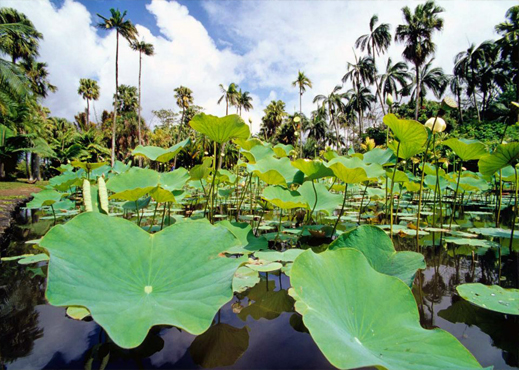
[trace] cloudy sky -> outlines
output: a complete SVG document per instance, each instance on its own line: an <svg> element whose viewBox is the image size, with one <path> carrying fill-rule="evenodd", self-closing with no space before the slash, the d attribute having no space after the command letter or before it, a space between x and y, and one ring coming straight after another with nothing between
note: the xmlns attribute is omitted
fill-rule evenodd
<svg viewBox="0 0 519 370"><path fill-rule="evenodd" d="M111 109L111 98L115 89L115 32L96 29L95 25L100 20L96 13L109 17L111 7L128 11L128 18L137 25L140 39L153 44L157 55L143 59L143 88L142 97L143 115L150 126L158 122L151 112L160 109L176 109L173 88L183 84L194 91L195 104L203 106L209 114L225 115L225 106L216 104L220 96L219 85L234 82L253 96L254 110L243 114L245 119L252 118L254 131L258 131L264 107L273 99L283 99L289 114L299 109L298 91L291 84L300 69L313 81L313 88L303 95L303 111L308 114L316 107L311 103L316 94L328 94L344 75L348 61L354 61L353 46L359 36L368 32L371 15L377 14L381 22L391 24L391 32L403 21L401 8L407 5L414 8L419 1L378 1L318 0L253 1L224 0L219 1L121 0L3 0L1 5L15 8L26 14L44 36L39 59L48 63L51 81L59 90L44 101L54 115L71 119L86 106L77 92L80 77L98 80L101 90L100 100L94 104L99 119L103 109ZM437 1L444 9L444 30L434 35L437 48L435 63L450 74L455 55L471 44L497 38L493 27L503 20L507 9L514 5L516 1L452 1ZM138 54L121 42L119 83L138 85ZM378 59L380 70L389 55L395 61L401 59L402 45L393 43L387 55Z"/></svg>

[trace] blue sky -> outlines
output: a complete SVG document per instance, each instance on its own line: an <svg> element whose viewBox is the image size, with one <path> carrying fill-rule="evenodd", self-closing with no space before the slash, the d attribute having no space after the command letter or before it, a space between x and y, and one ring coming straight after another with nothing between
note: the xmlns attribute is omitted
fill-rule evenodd
<svg viewBox="0 0 519 370"><path fill-rule="evenodd" d="M299 109L298 91L291 84L300 69L312 80L314 86L303 95L303 111L308 115L315 107L312 101L316 94L328 94L341 80L346 71L347 62L354 60L353 47L356 39L367 32L370 17L376 12L381 22L390 23L392 32L402 20L401 8L406 5L415 8L417 0L370 1L303 0L269 1L122 0L3 0L2 5L17 8L30 18L45 38L40 47L40 60L48 63L51 81L60 89L44 101L54 115L71 119L86 106L77 92L79 78L96 78L101 88L101 98L93 104L95 113L99 117L103 109L111 109L111 99L114 89L115 40L114 33L96 29L97 13L108 16L110 8L127 9L129 19L138 26L140 37L155 45L156 56L143 59L143 115L150 127L158 122L151 111L161 109L176 109L172 90L182 84L193 89L196 104L203 106L208 114L224 115L226 108L216 103L220 95L219 84L227 85L233 81L253 96L254 109L243 116L253 121L253 131L259 130L264 107L273 99L283 99L290 114ZM515 1L456 0L438 2L444 9L444 31L435 33L433 39L437 46L434 65L442 67L447 74L451 72L455 55L472 44L495 38L494 25L504 20L504 13ZM120 48L120 82L137 86L138 55L122 42ZM378 58L380 70L389 56L395 62L401 60L403 45L393 43L386 55Z"/></svg>

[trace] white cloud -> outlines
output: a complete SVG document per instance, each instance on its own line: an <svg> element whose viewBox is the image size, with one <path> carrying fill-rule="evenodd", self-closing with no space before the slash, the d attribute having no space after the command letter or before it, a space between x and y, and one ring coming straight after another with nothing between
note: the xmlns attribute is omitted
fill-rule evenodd
<svg viewBox="0 0 519 370"><path fill-rule="evenodd" d="M204 25L191 15L186 7L173 1L153 0L146 8L154 17L162 35L153 35L144 25L137 25L140 37L155 45L156 56L143 58L142 96L143 114L148 122L152 122L152 110L175 107L173 89L181 84L193 90L196 104L203 106L209 114L224 115L225 107L216 103L220 95L219 84L237 83L251 92L255 109L243 114L245 120L252 119L254 132L258 130L265 106L273 99L283 99L289 112L299 109L298 91L291 84L300 69L313 81L313 88L303 95L303 109L307 115L315 106L311 103L316 94L328 94L346 72L346 62L354 60L352 48L357 37L367 32L370 17L377 12L381 21L392 24L392 33L402 20L401 8L406 5L415 8L417 1L260 1L202 2L209 16L209 29L219 34L215 42ZM105 109L111 109L111 100L115 86L115 31L100 33L94 28L99 19L76 0L66 0L62 7L56 8L47 0L4 0L2 5L16 8L25 13L45 36L40 48L41 60L48 62L51 82L60 89L45 101L55 115L70 119L86 105L77 93L79 79L86 77L98 79L101 89L101 98L95 105L98 116ZM470 42L478 42L496 37L492 27L504 19L505 11L516 2L510 1L439 1L447 11L441 15L445 20L444 31L433 36L437 46L436 63L450 73L455 53L467 48ZM119 79L120 84L138 85L138 56L123 39L120 44ZM393 44L388 54L395 60L400 60L403 45ZM231 50L246 50L242 55ZM385 56L379 59L382 68Z"/></svg>

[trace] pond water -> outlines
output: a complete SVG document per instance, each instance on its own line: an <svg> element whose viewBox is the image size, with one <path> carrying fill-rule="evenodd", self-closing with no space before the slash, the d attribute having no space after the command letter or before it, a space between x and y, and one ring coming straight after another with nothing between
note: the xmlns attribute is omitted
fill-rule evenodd
<svg viewBox="0 0 519 370"><path fill-rule="evenodd" d="M197 337L170 327L154 327L141 347L130 350L122 349L113 344L102 329L94 321L76 321L65 316L65 309L48 305L45 300L45 268L21 266L15 262L2 262L0 266L0 369L166 369L216 368L243 369L322 369L333 368L322 354L302 323L301 316L294 311L293 301L287 292L290 282L285 274L261 273L261 283L244 293L235 295L232 301L224 306L207 332ZM502 248L501 275L499 271L499 253L494 249L473 249L444 243L441 233L432 233L422 239L423 249L428 268L417 275L412 289L418 304L422 327L430 329L439 327L450 332L485 366L493 365L495 369L519 369L519 316L505 315L479 308L461 299L456 293L456 286L470 281L511 287L517 284L518 260L507 255L508 248ZM10 243L2 247L2 256L33 252L25 241L39 238L53 225L51 220L21 212L13 229ZM467 213L458 223L463 226L482 227L490 223L490 215L476 211ZM415 250L413 237L396 237L396 250ZM508 239L504 238L499 243L508 247Z"/></svg>

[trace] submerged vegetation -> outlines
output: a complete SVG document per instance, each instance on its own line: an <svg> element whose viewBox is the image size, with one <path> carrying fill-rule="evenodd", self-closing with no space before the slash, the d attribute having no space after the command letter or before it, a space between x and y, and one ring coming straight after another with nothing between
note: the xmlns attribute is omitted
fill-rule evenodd
<svg viewBox="0 0 519 370"><path fill-rule="evenodd" d="M40 100L56 88L46 79L45 64L34 61L42 36L25 16L12 9L0 8L0 49L12 59L0 61L0 134L2 139L0 177L10 177L23 170L30 179L49 177L49 184L27 204L54 225L30 243L33 253L4 256L2 264L28 265L35 275L46 279L46 298L51 305L67 307L67 316L79 320L90 318L100 325L113 343L122 348L138 348L154 326L173 326L198 336L189 351L202 367L230 366L248 349L248 332L220 322L219 310L234 297L249 294L255 303L232 308L243 321L250 317L272 319L295 309L290 324L298 331L309 333L330 364L341 369L374 366L387 369L475 369L483 367L455 337L442 329L421 326L424 269L428 268L424 256L442 249L453 258L468 254L474 267L480 258L495 257L494 271L483 281L492 285L453 283L463 300L490 311L519 316L518 274L506 274L503 270L519 264L517 221L519 148L517 128L519 112L519 6L509 9L506 21L495 27L502 38L473 46L457 55L452 77L434 66L434 32L443 29L442 8L430 1L413 9L403 8L404 24L397 26L394 39L405 44L403 58L414 66L388 59L386 72L379 74L375 60L383 55L392 41L389 24L379 24L377 15L370 20L370 33L360 37L355 45L368 53L349 63L342 83L352 83L348 92L340 84L330 93L315 96L316 109L309 118L304 115L301 98L313 85L302 70L293 83L300 97L299 113L287 114L284 101L273 101L266 107L259 135L253 135L240 113L252 109L252 97L233 83L220 86L227 115L216 118L194 104L193 91L183 85L173 90L180 113L165 109L154 113L161 123L151 130L141 116L141 88L119 84L117 58L114 112L104 112L100 124L91 121L90 105L100 94L96 80L81 79L78 92L88 105L72 122L51 116ZM140 56L153 56L153 45L138 41L137 30L122 11L111 9L111 18L102 17L99 27L116 30L117 46L121 35ZM220 359L216 348L204 349L219 334L237 338L236 357ZM290 277L290 291L269 291L268 273ZM426 99L428 90L438 98L438 102ZM473 221L481 214L489 218L489 222ZM444 96L449 87L455 98Z"/></svg>

